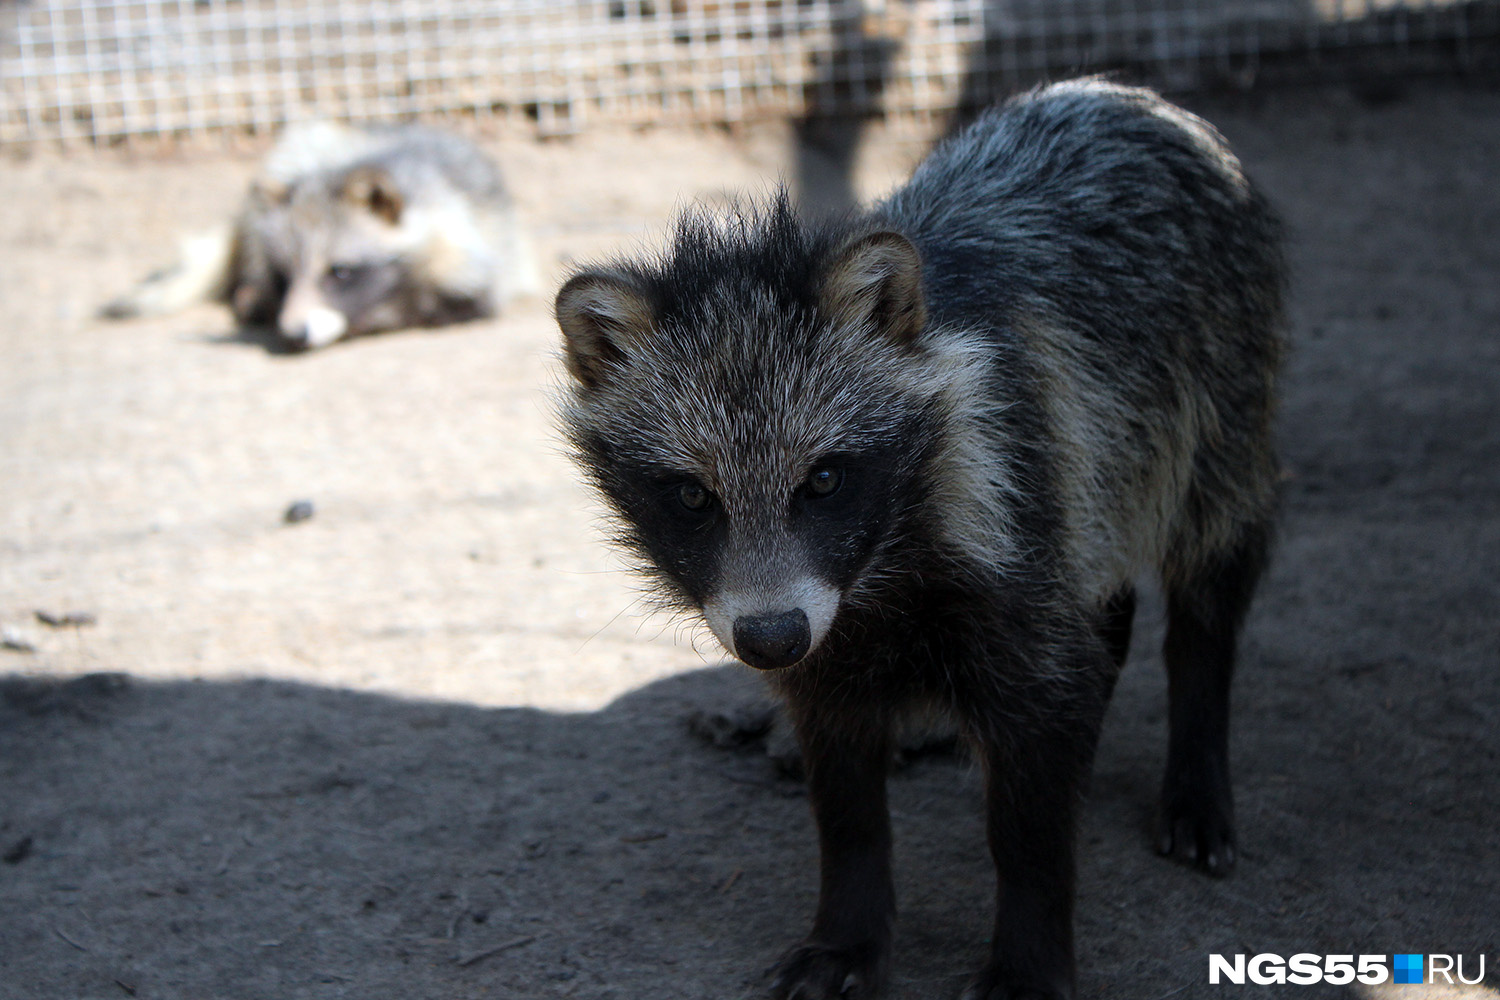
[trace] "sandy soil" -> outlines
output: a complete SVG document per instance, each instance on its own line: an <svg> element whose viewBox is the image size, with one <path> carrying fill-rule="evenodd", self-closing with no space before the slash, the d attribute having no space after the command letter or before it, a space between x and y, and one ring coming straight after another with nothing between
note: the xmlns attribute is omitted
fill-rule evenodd
<svg viewBox="0 0 1500 1000"><path fill-rule="evenodd" d="M714 748L689 734L689 714L755 698L756 686L690 630L640 617L634 589L594 527L596 512L558 451L547 413L555 329L540 301L492 323L363 339L307 356L276 356L235 335L225 312L205 306L165 320L111 325L90 318L97 304L172 255L173 238L222 218L242 191L254 159L186 152L169 155L45 155L0 163L0 622L34 651L0 650L0 998L626 998L758 996L765 969L799 933L815 899L815 842L803 795L759 754ZM1199 105L1230 137L1295 229L1295 345L1282 428L1289 476L1281 550L1248 628L1233 740L1243 857L1234 877L1219 883L1153 857L1147 835L1165 740L1157 610L1148 605L1109 720L1083 832L1078 931L1084 997L1206 997L1208 953L1442 952L1488 958L1491 984L1500 983L1500 139L1500 91L1432 82L1382 94L1374 106L1333 87ZM554 144L499 138L493 144L528 207L549 269L655 238L676 205L765 185L794 168L783 129L602 134ZM967 763L935 756L892 777L902 915L891 998L950 998L984 952L990 891L976 783ZM876 135L859 158L858 189L870 196L898 180L920 150ZM92 614L92 625L47 627L34 611ZM316 505L313 519L287 526L282 511L301 498ZM1307 986L1297 996L1355 995Z"/></svg>

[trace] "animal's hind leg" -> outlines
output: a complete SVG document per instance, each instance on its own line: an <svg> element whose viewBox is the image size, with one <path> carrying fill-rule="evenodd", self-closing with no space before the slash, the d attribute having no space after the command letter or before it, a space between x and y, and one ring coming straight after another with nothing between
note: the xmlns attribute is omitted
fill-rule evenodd
<svg viewBox="0 0 1500 1000"><path fill-rule="evenodd" d="M1168 626L1164 651L1169 687L1169 743L1158 833L1158 849L1163 855L1178 854L1214 875L1226 875L1235 863L1235 838L1228 752L1230 693L1238 635L1268 554L1270 526L1260 523L1243 532L1237 545L1203 563L1198 569L1167 583Z"/></svg>

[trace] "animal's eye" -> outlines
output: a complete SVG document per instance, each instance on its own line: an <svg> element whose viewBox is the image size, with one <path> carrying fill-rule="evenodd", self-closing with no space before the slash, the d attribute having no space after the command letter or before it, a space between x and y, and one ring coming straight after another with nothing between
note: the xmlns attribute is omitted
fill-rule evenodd
<svg viewBox="0 0 1500 1000"><path fill-rule="evenodd" d="M341 284L351 282L359 273L361 269L356 265L331 265L328 270L328 277L333 281Z"/></svg>
<svg viewBox="0 0 1500 1000"><path fill-rule="evenodd" d="M705 488L696 482L687 482L677 488L677 501L686 509L690 511L699 512L706 510L712 502L712 494Z"/></svg>
<svg viewBox="0 0 1500 1000"><path fill-rule="evenodd" d="M837 492L843 483L843 473L841 469L831 466L820 466L813 470L806 481L806 489L809 495L816 498L821 498L830 496Z"/></svg>

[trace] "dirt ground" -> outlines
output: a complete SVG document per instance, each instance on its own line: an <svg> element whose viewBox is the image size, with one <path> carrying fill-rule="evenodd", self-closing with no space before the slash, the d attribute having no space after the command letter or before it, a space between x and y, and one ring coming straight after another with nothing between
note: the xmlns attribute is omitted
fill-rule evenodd
<svg viewBox="0 0 1500 1000"><path fill-rule="evenodd" d="M694 630L646 618L549 426L555 328L542 301L485 324L362 339L306 356L278 356L235 334L225 312L206 306L163 320L108 325L90 318L96 305L172 255L175 237L223 218L244 188L254 157L189 152L38 156L0 161L0 622L25 650L0 652L0 998L732 998L760 996L764 971L801 931L814 903L816 846L803 792L759 754L711 747L688 732L691 713L754 699L755 684ZM1218 122L1292 225L1295 341L1281 429L1289 475L1280 550L1248 627L1233 737L1242 856L1233 878L1215 882L1152 855L1148 829L1165 743L1158 609L1147 606L1107 726L1082 834L1078 933L1083 997L1139 1000L1239 994L1207 983L1208 954L1424 952L1487 956L1490 984L1464 995L1500 997L1500 93L1494 85L1423 82L1364 97L1335 86L1189 103ZM794 168L784 128L731 134L688 132L596 134L565 142L495 139L555 282L567 262L654 240L677 205L767 185ZM951 998L984 954L991 887L974 773L961 759L921 758L892 777L901 914L892 1000ZM870 196L900 180L920 149L876 134L861 153L856 186ZM1300 987L1295 996L1398 997L1400 988ZM92 614L93 624L46 626L36 612ZM282 511L305 498L316 515L288 526Z"/></svg>

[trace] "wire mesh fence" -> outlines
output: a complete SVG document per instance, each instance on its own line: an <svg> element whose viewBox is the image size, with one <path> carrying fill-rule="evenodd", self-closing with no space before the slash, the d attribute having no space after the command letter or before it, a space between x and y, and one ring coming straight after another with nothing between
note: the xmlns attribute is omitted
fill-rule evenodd
<svg viewBox="0 0 1500 1000"><path fill-rule="evenodd" d="M590 0L0 0L0 143L87 140L239 129L259 131L311 116L371 120L450 112L530 120L543 135L575 131L596 122L732 122L768 117L876 112L922 120L1049 76L1125 67L1174 90L1222 80L1246 86L1273 65L1303 65L1353 52L1389 59L1392 65L1464 65L1500 32L1500 2L1492 0Z"/></svg>

